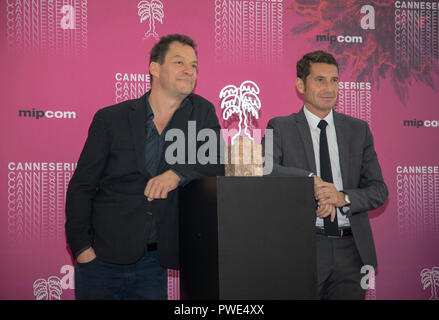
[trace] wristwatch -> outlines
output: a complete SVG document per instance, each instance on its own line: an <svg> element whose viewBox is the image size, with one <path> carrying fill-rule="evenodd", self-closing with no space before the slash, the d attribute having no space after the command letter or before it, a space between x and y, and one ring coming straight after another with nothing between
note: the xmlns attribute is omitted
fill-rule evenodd
<svg viewBox="0 0 439 320"><path fill-rule="evenodd" d="M341 209L344 214L348 213L350 209L351 201L350 203L349 195L343 191L340 192L343 192L345 196L344 199L346 203Z"/></svg>

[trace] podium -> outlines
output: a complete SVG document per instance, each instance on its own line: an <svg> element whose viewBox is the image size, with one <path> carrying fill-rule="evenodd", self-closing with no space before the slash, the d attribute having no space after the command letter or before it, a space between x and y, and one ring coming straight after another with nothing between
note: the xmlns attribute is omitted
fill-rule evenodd
<svg viewBox="0 0 439 320"><path fill-rule="evenodd" d="M314 198L313 179L309 178L283 177L212 177L192 182L180 190L180 298L190 300L221 300L316 299L315 202Z"/></svg>

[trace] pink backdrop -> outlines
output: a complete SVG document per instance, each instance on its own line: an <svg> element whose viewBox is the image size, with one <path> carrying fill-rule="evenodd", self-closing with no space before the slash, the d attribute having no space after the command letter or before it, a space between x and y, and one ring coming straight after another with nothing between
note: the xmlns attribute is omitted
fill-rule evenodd
<svg viewBox="0 0 439 320"><path fill-rule="evenodd" d="M179 32L190 35L198 44L200 70L196 92L214 103L218 116L222 119L220 90L230 84L238 86L245 80L252 80L260 89L261 110L259 119L253 122L253 127L263 129L271 117L298 112L302 103L295 89L295 63L307 51L322 49L332 52L340 62L340 98L336 109L369 122L375 139L375 145L390 194L385 206L370 213L379 262L375 288L368 291L367 299L439 299L439 155L437 139L439 129L438 94L439 6L437 1L410 1L198 0L106 0L1 0L0 5L0 90L2 98L0 184L1 299L74 299L73 262L65 242L64 225L64 204L66 187L73 172L93 115L99 108L142 95L149 87L147 66L150 50L158 36ZM179 299L178 271L169 271L169 299ZM143 13L143 23L138 13L138 5L143 3L152 9L151 14ZM236 122L221 121L223 127L236 128Z"/></svg>

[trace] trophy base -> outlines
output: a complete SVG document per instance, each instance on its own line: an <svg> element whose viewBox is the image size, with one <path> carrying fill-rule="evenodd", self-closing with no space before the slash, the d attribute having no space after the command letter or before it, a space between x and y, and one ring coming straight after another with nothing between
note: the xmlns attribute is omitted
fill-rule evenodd
<svg viewBox="0 0 439 320"><path fill-rule="evenodd" d="M225 176L263 176L262 155L262 144L255 144L250 138L243 136L239 136L231 146L226 147L226 156L227 162L225 166Z"/></svg>

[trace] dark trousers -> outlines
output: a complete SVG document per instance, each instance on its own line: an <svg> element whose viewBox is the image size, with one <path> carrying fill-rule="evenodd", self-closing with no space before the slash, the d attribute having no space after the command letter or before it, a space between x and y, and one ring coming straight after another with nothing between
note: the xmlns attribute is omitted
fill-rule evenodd
<svg viewBox="0 0 439 320"><path fill-rule="evenodd" d="M365 290L361 288L361 278L365 275L361 273L362 262L354 241L353 236L348 236L341 238L331 238L324 235L316 234L317 258L317 280L318 284L317 291L321 300L365 300Z"/></svg>
<svg viewBox="0 0 439 320"><path fill-rule="evenodd" d="M132 300L144 299L153 300L167 300L167 270L158 263L158 251L145 251L145 255L136 263L127 265L121 265L104 262L97 258L88 263L76 263L75 268L75 289L76 299L81 300L106 300L110 299L119 300L123 300L127 299Z"/></svg>

